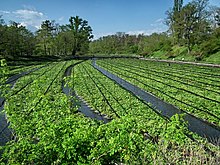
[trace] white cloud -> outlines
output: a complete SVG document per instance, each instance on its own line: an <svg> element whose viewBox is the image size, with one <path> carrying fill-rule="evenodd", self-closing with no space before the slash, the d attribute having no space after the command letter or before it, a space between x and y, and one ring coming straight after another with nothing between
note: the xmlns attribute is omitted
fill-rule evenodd
<svg viewBox="0 0 220 165"><path fill-rule="evenodd" d="M151 35L153 33L161 33L166 31L167 29L167 27L164 23L164 19L160 18L156 20L151 24L150 23L150 27L148 29L142 30L131 31L127 32L127 34L134 35L144 34L145 35Z"/></svg>
<svg viewBox="0 0 220 165"><path fill-rule="evenodd" d="M25 23L23 22L19 24L23 25L21 26L27 26L25 27L29 26Z"/></svg>
<svg viewBox="0 0 220 165"><path fill-rule="evenodd" d="M24 9L35 11L36 11L36 8L34 6L28 5L22 5Z"/></svg>
<svg viewBox="0 0 220 165"><path fill-rule="evenodd" d="M59 18L58 21L63 21L64 19L63 15L62 17Z"/></svg>
<svg viewBox="0 0 220 165"><path fill-rule="evenodd" d="M0 13L3 14L10 14L12 12L8 11L0 10Z"/></svg>
<svg viewBox="0 0 220 165"><path fill-rule="evenodd" d="M37 29L39 29L42 22L43 21L47 18L46 17L42 12L39 12L35 10L23 9L19 9L21 10L17 10L13 12L12 12L21 24L26 26L33 27Z"/></svg>
<svg viewBox="0 0 220 165"><path fill-rule="evenodd" d="M116 33L112 32L107 32L109 33L103 33L93 34L94 36L93 40L99 39L101 37L105 36L114 35Z"/></svg>
<svg viewBox="0 0 220 165"><path fill-rule="evenodd" d="M164 21L164 19L160 18L155 21L157 23L163 23Z"/></svg>
<svg viewBox="0 0 220 165"><path fill-rule="evenodd" d="M157 27L157 28L162 26L162 27L166 26L164 24L164 19L160 18L161 19L157 19L154 23L150 24L152 27Z"/></svg>
<svg viewBox="0 0 220 165"><path fill-rule="evenodd" d="M34 7L28 6L24 6L24 9L20 9L15 11L8 11L0 10L0 15L3 15L3 17L6 21L10 21L11 20L19 23L23 26L25 26L29 29L34 31L40 28L41 23L47 19L47 17L44 13L37 11Z"/></svg>
<svg viewBox="0 0 220 165"><path fill-rule="evenodd" d="M159 28L155 28L153 29L144 30L130 31L126 32L126 34L133 35L137 35L141 34L146 35L151 35L153 33L161 33L165 31L164 29Z"/></svg>
<svg viewBox="0 0 220 165"><path fill-rule="evenodd" d="M133 35L137 35L141 34L146 35L151 35L153 33L160 33L164 32L168 30L168 28L164 23L164 19L160 18L156 20L151 24L150 23L150 27L148 29L144 29L129 31L125 32L126 34ZM94 34L94 40L95 40L101 37L111 35L116 34L116 32L110 32L108 33L104 33Z"/></svg>
<svg viewBox="0 0 220 165"><path fill-rule="evenodd" d="M139 35L140 34L149 35L148 31L144 30L137 30L133 31L129 31L125 33L127 34L132 35Z"/></svg>

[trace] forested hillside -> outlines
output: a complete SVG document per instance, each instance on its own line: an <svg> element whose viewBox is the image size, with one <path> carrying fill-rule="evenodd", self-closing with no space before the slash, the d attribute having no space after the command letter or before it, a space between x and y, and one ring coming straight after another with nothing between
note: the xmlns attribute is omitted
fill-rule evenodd
<svg viewBox="0 0 220 165"><path fill-rule="evenodd" d="M105 36L98 39L94 41L90 44L90 54L136 54L151 58L168 59L186 60L193 61L200 61L202 60L212 62L216 62L220 63L220 7L209 6L209 0L194 0L183 6L183 0L174 0L174 4L173 8L166 11L167 18L164 19L164 23L169 27L169 30L160 34L154 33L148 36L144 35L129 35L123 32L119 32L114 35Z"/></svg>

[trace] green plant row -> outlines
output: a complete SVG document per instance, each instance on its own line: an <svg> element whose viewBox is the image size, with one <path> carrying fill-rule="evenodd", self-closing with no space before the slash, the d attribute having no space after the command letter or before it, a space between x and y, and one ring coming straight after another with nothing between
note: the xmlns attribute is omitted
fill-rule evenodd
<svg viewBox="0 0 220 165"><path fill-rule="evenodd" d="M196 73L196 67L194 68L193 69L191 65L191 74L185 75L186 72L190 72L183 69L181 71L176 69L178 68L176 67L169 67L169 63L168 65L160 65L158 66L150 63L146 65L146 61L145 63L139 60L138 63L138 65L133 65L134 62L132 63L128 61L129 62L122 62L124 61L119 62L119 60L117 63L124 66L131 67L134 69L136 69L142 72L150 72L151 74L155 74L159 75L166 76L169 78L174 80L175 81L179 81L184 84L197 87L197 88L209 90L214 92L219 93L220 89L220 85L219 84L220 82L218 78L220 75L211 75L206 73L207 74L201 75ZM208 77L214 77L216 76L216 79L211 79ZM216 68L215 68L217 73L218 69ZM215 74L215 71L211 71L214 72ZM159 70L158 68L159 66ZM205 82L204 80L205 78Z"/></svg>
<svg viewBox="0 0 220 165"><path fill-rule="evenodd" d="M0 79L0 97L3 97L6 92L8 87L7 88L6 82L8 78L7 75L8 77L9 70L7 66L6 60L2 59L1 61L0 59L0 76L1 74Z"/></svg>
<svg viewBox="0 0 220 165"><path fill-rule="evenodd" d="M11 75L19 74L19 73L30 70L37 67L42 67L43 65L44 64L40 64L36 65L24 66L17 66L9 67L10 72L8 73Z"/></svg>
<svg viewBox="0 0 220 165"><path fill-rule="evenodd" d="M63 66L66 64L60 63L58 67L50 72L49 72L45 74L39 79L35 79L33 83L23 90L18 93L18 94L7 97L6 98L7 101L5 105L5 109L8 118L11 123L12 128L16 131L16 135L24 135L24 132L27 131L26 134L32 136L34 129L29 129L26 125L32 126L28 124L32 119L32 117L39 107L43 102L41 101L39 105L39 100L40 100L47 96L46 91L48 87L52 88L52 86L50 86L50 81L51 83L54 78L56 78L57 72L64 69ZM27 77L23 79L27 79L29 77ZM23 127L21 125L22 123Z"/></svg>
<svg viewBox="0 0 220 165"><path fill-rule="evenodd" d="M156 70L152 70L148 68L136 68L135 66L131 65L127 65L122 63L118 63L119 66L125 68L125 70L128 69L132 69L134 73L135 72L147 75L150 79L154 79L160 81L165 81L165 83L168 79L171 83L168 83L168 85L170 85L178 89L178 86L182 86L181 88L186 92L191 93L199 97L210 100L214 102L220 103L220 97L218 97L220 93L219 90L220 85L213 85L211 84L207 85L204 81L204 83L201 87L201 83L200 85L196 85L196 79L190 79L190 81L186 80L186 81L179 75L175 75L168 73L160 72ZM192 91L189 91L188 88L193 89ZM208 94L208 95L206 94L207 92Z"/></svg>
<svg viewBox="0 0 220 165"><path fill-rule="evenodd" d="M6 112L8 120L11 122L10 126L15 132L14 140L8 143L5 147L5 151L4 155L5 159L13 162L14 160L19 162L20 160L25 161L29 155L28 154L28 146L33 144L43 137L47 127L53 122L56 122L56 118L59 118L59 115L61 115L63 110L65 111L65 107L68 108L69 103L64 94L61 93L61 87L60 85L65 67L73 63L68 61L68 64L62 63L57 64L55 68L49 71L49 67L32 73L36 77L37 72L43 72L47 69L48 71L40 77L36 79L29 85L24 89L15 95L11 95L11 91L6 98L7 102L5 103L5 107L4 111ZM31 74L17 81L17 85L20 86L26 83L26 81L35 78ZM53 110L55 108L60 111L59 113ZM21 84L20 81L25 81ZM22 153L24 149L26 152ZM17 86L13 89L16 90Z"/></svg>
<svg viewBox="0 0 220 165"><path fill-rule="evenodd" d="M77 93L79 95L85 100L92 109L97 110L101 113L109 116L113 118L117 118L113 111L112 113L112 108L119 116L119 121L121 117L134 118L139 126L139 132L146 132L154 137L161 138L159 141L165 137L162 134L166 132L166 126L173 122L168 122L156 113L147 105L140 101L135 97L112 81L107 78L98 71L91 66L87 64L81 64L76 66L73 71L74 75L72 75L74 89ZM184 144L184 140L179 137L177 132L174 142L175 140L178 144L181 140ZM173 139L169 136L169 140ZM106 101L105 99L109 99Z"/></svg>
<svg viewBox="0 0 220 165"><path fill-rule="evenodd" d="M220 69L218 68L205 66L201 66L188 64L178 64L166 62L162 62L141 60L135 60L134 58L134 61L138 62L138 66L146 67L156 69L160 66L163 71L167 72L178 73L176 74L180 73L184 75L199 78L199 77L204 78L204 77L208 78L208 80L215 82L220 82L218 78L219 78L220 74Z"/></svg>
<svg viewBox="0 0 220 165"><path fill-rule="evenodd" d="M117 62L115 59L114 63L110 61L103 63L102 61L98 62L99 65L119 76L143 89L152 93L162 99L170 103L175 105L181 109L215 124L220 125L219 120L220 116L219 111L219 99L220 101L219 95L216 95L216 93L212 93L204 90L202 91L198 88L186 85L180 82L174 81L172 77L166 76L156 73L152 73L151 71L143 71L139 69L135 69L134 67L130 66L131 67L126 67L120 64L117 64ZM132 64L135 65L134 61Z"/></svg>
<svg viewBox="0 0 220 165"><path fill-rule="evenodd" d="M144 104L134 96L130 93L123 89L117 84L111 80L106 77L97 70L93 68L90 64L86 63L87 64L83 64L77 65L74 69L74 89L77 93L79 95L95 110L99 110L103 114L105 114L114 119L115 118L127 115L146 115L147 119L151 119L158 120L159 123L164 123L161 121L167 121L162 117L161 117L150 108L148 104L146 105ZM117 114L119 115L115 115L115 111Z"/></svg>
<svg viewBox="0 0 220 165"><path fill-rule="evenodd" d="M198 68L201 68L201 66L185 65L177 64L170 64L158 62L152 62L141 60L132 60L132 62L128 60L128 62L127 62L123 60L121 63L124 62L124 65L128 65L128 67L130 62L130 67L138 69L141 71L151 72L151 74L154 74L154 72L161 73L159 74L166 75L166 74L170 75L170 78L173 77L177 78L182 81L182 83L194 84L198 83L199 84L203 87L208 88L210 85L210 89L211 88L215 87L217 92L220 88L219 82L220 70L219 68L203 67L202 69L210 70L210 73L203 73L203 75L197 73ZM186 71L187 66L188 66L188 71ZM199 82L198 79L202 79ZM207 81L211 81L208 84Z"/></svg>
<svg viewBox="0 0 220 165"><path fill-rule="evenodd" d="M208 144L203 140L200 141L201 145L189 139L185 134L186 128L181 116L175 115L168 121L161 117L156 113L147 105L142 103L135 97L108 79L95 69L88 63L82 63L74 67L73 74L66 83L77 91L77 94L82 95L85 100L91 105L95 107L93 102L96 102L96 109L103 113L109 112L113 120L106 124L102 122L90 119L77 112L77 107L73 108L70 99L61 90L61 86L65 69L78 61L71 61L66 63L62 62L48 67L48 71L43 74L44 69L34 72L38 78L36 79L25 88L15 95L8 98L5 107L8 118L15 133L14 140L10 141L6 146L2 147L4 153L0 160L1 164L121 164L185 164L196 163L200 162L204 164L219 164L219 148ZM110 108L106 108L107 104L103 98L103 95L107 98L109 103L121 117L116 117ZM29 80L23 79L17 81L25 81L25 83L20 82L21 86L35 78L31 76ZM204 146L208 147L212 152L208 151ZM101 96L101 100L96 101ZM90 98L94 100L89 102ZM99 88L100 90L94 89Z"/></svg>
<svg viewBox="0 0 220 165"><path fill-rule="evenodd" d="M13 89L9 91L8 98L10 95L14 95L23 90L30 85L37 79L39 79L48 72L49 72L53 69L58 65L58 63L55 63L51 64L47 66L35 71L30 73L30 74L23 76L20 78L19 79L16 83L16 84L13 88Z"/></svg>
<svg viewBox="0 0 220 165"><path fill-rule="evenodd" d="M122 61L118 60L118 62L125 64L130 65L133 67L140 68L140 70L147 70L156 71L164 73L169 73L173 75L179 75L183 78L187 79L190 81L195 81L200 82L205 84L203 85L208 85L219 87L218 89L220 88L220 84L219 86L220 80L219 81L220 73L220 68L209 67L203 66L198 66L187 64L180 64L161 62L151 61L132 59L123 59Z"/></svg>

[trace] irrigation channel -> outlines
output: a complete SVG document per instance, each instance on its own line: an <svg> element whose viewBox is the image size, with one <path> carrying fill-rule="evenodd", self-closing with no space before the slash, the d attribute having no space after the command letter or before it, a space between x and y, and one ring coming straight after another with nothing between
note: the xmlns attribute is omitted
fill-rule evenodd
<svg viewBox="0 0 220 165"><path fill-rule="evenodd" d="M212 124L205 121L185 112L184 112L176 107L161 100L155 96L150 93L147 92L134 85L115 75L98 66L96 63L96 59L93 59L93 67L98 70L107 77L114 81L122 87L133 94L139 99L147 103L152 103L150 104L154 107L155 111L159 111L162 115L170 118L172 116L176 114L185 114L184 119L188 124L188 129L193 132L196 133L202 137L207 138L208 141L216 145L220 145L218 141L220 137L220 129L216 126L212 125Z"/></svg>
<svg viewBox="0 0 220 165"><path fill-rule="evenodd" d="M0 98L0 146L3 146L9 141L13 138L13 134L12 130L8 127L10 124L11 123L7 121L7 117L5 113L3 113L5 98L1 97ZM36 68L34 68L28 71L23 72L19 74L14 75L7 79L6 84L8 84L10 88L13 88L15 84L18 79L29 74L42 68L48 66L46 65Z"/></svg>
<svg viewBox="0 0 220 165"><path fill-rule="evenodd" d="M110 122L111 120L106 118L105 116L95 112L95 111L90 108L82 98L75 93L75 91L72 91L68 84L63 81L62 84L62 89L63 93L64 93L68 96L72 96L72 100L73 106L75 106L79 105L79 107L78 111L84 114L84 115L93 119L95 119L99 120L104 121L104 123ZM74 64L70 66L65 70L64 77L69 77L71 74L71 72L74 68L74 66L79 64L85 61L81 61L79 62Z"/></svg>

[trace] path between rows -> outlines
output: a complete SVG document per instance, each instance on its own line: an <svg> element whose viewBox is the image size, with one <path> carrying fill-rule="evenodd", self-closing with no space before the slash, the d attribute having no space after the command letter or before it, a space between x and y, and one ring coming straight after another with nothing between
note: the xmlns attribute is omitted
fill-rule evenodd
<svg viewBox="0 0 220 165"><path fill-rule="evenodd" d="M148 103L151 103L155 110L155 111L159 111L163 116L170 117L176 114L180 114L184 113L185 115L184 119L188 122L188 129L193 132L196 133L202 137L207 138L209 142L219 145L220 145L218 140L220 139L220 128L217 127L190 114L184 112L180 110L176 107L161 100L155 96L130 83L119 77L115 75L100 67L96 64L96 60L93 60L93 67L109 78L114 81L122 87L136 96L142 100Z"/></svg>
<svg viewBox="0 0 220 165"><path fill-rule="evenodd" d="M122 87L144 101L152 104L155 109L165 116L170 117L176 114L185 113L176 107L163 101L151 94L135 86L102 68L97 65L95 60L93 60L93 67L109 78L114 81ZM185 119L188 123L188 127L190 131L194 132L203 137L207 138L210 142L215 143L215 140L220 138L220 129L204 121L189 114L185 114ZM63 80L62 85L62 91L68 96L74 96L75 100L72 100L74 105L78 104L80 105L78 111L82 113L86 116L95 119L104 121L104 123L110 122L111 120L106 118L105 116L95 112L88 106L84 100L73 91L71 89ZM10 140L12 135L12 131L8 127L9 123L8 122L5 114L1 113L0 118L0 146L5 144L6 142ZM24 76L41 68L36 68L26 72L10 77L7 82L10 86L12 88L18 79ZM71 75L71 72L74 67L84 61L82 61L77 63L70 66L65 70L64 77L67 77ZM0 113L4 107L4 103L5 99L0 97ZM164 60L159 60L165 62L171 62ZM206 66L208 65L203 65Z"/></svg>
<svg viewBox="0 0 220 165"><path fill-rule="evenodd" d="M75 105L79 104L80 105L78 111L82 113L86 116L91 118L104 121L104 123L106 123L110 121L110 119L108 119L103 115L97 113L92 110L81 97L77 95L69 88L68 83L66 86L63 81L62 84L62 89L64 93L68 96L74 96L75 100L73 100L74 104ZM5 98L0 97L0 146L4 146L7 142L11 140L13 136L12 130L8 127L10 123L11 122L7 121L7 117L5 113L3 112L4 106ZM43 66L39 68L35 68L29 71L23 72L19 74L14 75L9 78L6 83L10 85L10 88L13 88L17 80L22 77L31 73L44 67L46 66ZM71 71L74 66L80 63L80 62L73 65L72 65L65 70L64 77L67 77L71 75Z"/></svg>
<svg viewBox="0 0 220 165"><path fill-rule="evenodd" d="M90 118L100 120L105 122L103 123L107 123L111 120L109 119L107 119L105 115L100 115L102 114L97 113L89 107L89 105L79 96L67 85L69 84L65 84L64 80L62 83L62 89L63 93L64 93L68 96L73 96L72 100L73 104L73 106L75 106L79 105L79 107L78 111L82 113L86 116ZM83 62L82 60L81 62L79 62L70 66L65 70L64 77L69 77L71 74L73 68L77 65Z"/></svg>

